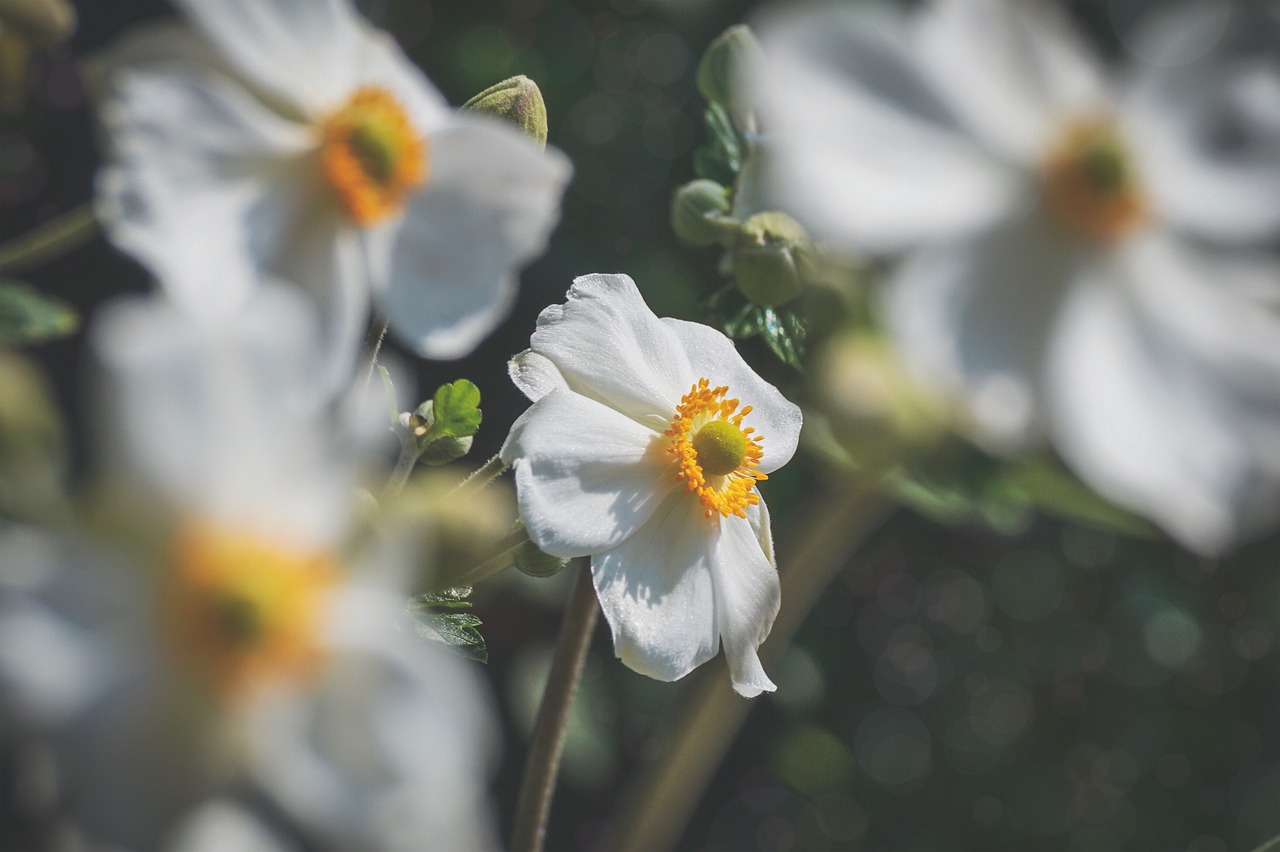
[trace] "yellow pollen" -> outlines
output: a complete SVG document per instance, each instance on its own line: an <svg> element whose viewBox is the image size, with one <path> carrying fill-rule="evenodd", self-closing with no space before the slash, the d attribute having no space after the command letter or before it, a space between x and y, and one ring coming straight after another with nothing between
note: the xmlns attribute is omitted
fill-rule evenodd
<svg viewBox="0 0 1280 852"><path fill-rule="evenodd" d="M165 599L165 626L171 650L179 666L223 704L233 704L269 683L302 679L312 673L323 656L318 641L322 608L338 575L332 556L324 552L306 552L283 547L278 543L203 525L185 527L173 541Z"/></svg>
<svg viewBox="0 0 1280 852"><path fill-rule="evenodd" d="M387 218L400 210L408 193L425 182L428 175L427 144L417 133L400 103L386 90L376 87L364 87L357 90L345 104L321 123L320 159L323 173L345 211L358 225L367 226Z"/></svg>
<svg viewBox="0 0 1280 852"><path fill-rule="evenodd" d="M709 379L701 378L681 400L666 435L671 437L669 452L676 456L678 464L677 477L684 481L685 492L694 492L706 510L706 517L737 515L746 518L746 507L759 503L760 497L755 487L756 481L768 479L766 475L756 470L762 458L762 436L754 435L752 427L742 425L742 421L752 410L750 404L739 409L739 399L726 399L728 386L711 388Z"/></svg>
<svg viewBox="0 0 1280 852"><path fill-rule="evenodd" d="M1112 243L1127 235L1145 221L1147 214L1146 202L1130 161L1130 156L1124 141L1110 125L1097 119L1071 123L1043 162L1043 183L1046 203L1051 214L1069 232L1098 242Z"/></svg>

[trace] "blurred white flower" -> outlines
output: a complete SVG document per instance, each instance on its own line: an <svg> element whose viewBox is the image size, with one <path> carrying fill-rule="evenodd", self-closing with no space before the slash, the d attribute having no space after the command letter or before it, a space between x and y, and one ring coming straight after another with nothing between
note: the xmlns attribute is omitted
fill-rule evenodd
<svg viewBox="0 0 1280 852"><path fill-rule="evenodd" d="M801 411L749 368L725 336L705 325L655 317L626 275L589 275L575 280L565 304L548 307L540 315L530 348L511 361L512 380L535 404L516 421L500 455L514 467L521 516L534 542L547 553L564 557L589 555L596 591L613 633L616 653L631 669L661 680L676 680L715 655L722 640L735 689L747 698L775 688L760 664L756 650L768 634L779 606L779 588L767 511L755 483L787 462L794 453L801 424Z"/></svg>
<svg viewBox="0 0 1280 852"><path fill-rule="evenodd" d="M372 298L376 298L393 331L423 356L448 358L466 355L511 308L517 270L542 251L558 216L559 199L571 170L559 151L540 152L537 144L498 119L456 113L386 34L374 30L343 0L176 0L188 23L152 27L127 38L101 62L101 116L108 138L108 162L98 181L98 212L111 238L150 268L177 303L198 316L231 312L245 302L244 287L267 271L308 288L324 312L335 370L350 372Z"/></svg>
<svg viewBox="0 0 1280 852"><path fill-rule="evenodd" d="M1191 64L1137 67L1123 86L1114 86L1052 4L993 0L938 0L910 16L884 6L774 14L760 28L771 66L759 79L761 107L776 155L774 191L809 227L857 252L905 255L892 270L885 301L886 323L917 374L960 404L979 440L999 451L1019 450L1048 438L1082 478L1111 500L1152 517L1183 543L1202 552L1218 552L1277 519L1280 510L1280 317L1271 307L1280 289L1280 272L1266 244L1280 234L1280 76L1267 57L1219 50ZM1204 21L1192 11L1184 18L1166 16L1144 43L1153 55L1174 56L1151 39L1176 40Z"/></svg>
<svg viewBox="0 0 1280 852"><path fill-rule="evenodd" d="M281 827L305 848L476 848L494 845L486 807L485 778L492 731L475 673L404 629L407 588L414 556L379 534L353 538L354 450L317 394L321 337L313 306L294 290L264 285L239 315L221 322L196 323L161 296L111 305L92 331L116 415L107 423L113 463L102 522L125 533L121 551L83 534L16 531L0 538L0 693L4 719L51 742L66 813L92 843L131 848L218 848L250 841L268 848Z"/></svg>

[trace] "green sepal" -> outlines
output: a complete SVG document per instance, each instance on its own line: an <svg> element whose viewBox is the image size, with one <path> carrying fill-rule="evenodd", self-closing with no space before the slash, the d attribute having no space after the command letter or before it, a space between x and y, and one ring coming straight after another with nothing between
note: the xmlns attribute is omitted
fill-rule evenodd
<svg viewBox="0 0 1280 852"><path fill-rule="evenodd" d="M478 629L482 622L478 617L468 611L472 605L468 599L472 590L470 586L462 586L434 593L419 595L409 604L408 611L414 622L416 633L425 639L443 644L464 657L483 663L488 662L488 653L485 641Z"/></svg>
<svg viewBox="0 0 1280 852"><path fill-rule="evenodd" d="M26 285L11 281L0 281L0 344L19 345L46 341L67 336L79 329L79 316L69 304L36 292Z"/></svg>

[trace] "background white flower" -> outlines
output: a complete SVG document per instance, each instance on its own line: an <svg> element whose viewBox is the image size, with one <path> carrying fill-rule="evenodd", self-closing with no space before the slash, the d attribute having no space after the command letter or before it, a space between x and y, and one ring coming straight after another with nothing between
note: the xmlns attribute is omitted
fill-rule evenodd
<svg viewBox="0 0 1280 852"><path fill-rule="evenodd" d="M240 315L198 324L162 297L116 303L92 331L116 408L107 441L114 445L104 519L125 531L120 550L86 534L17 531L0 545L6 570L0 580L0 689L13 725L52 742L69 818L96 843L155 849L171 840L195 843L209 831L251 831L252 817L231 820L210 805L226 796L253 810L267 800L306 844L347 848L492 847L484 780L493 733L476 674L404 626L407 587L416 556L377 534L352 544L355 448L317 390L321 339L313 306L292 288L261 286Z"/></svg>
<svg viewBox="0 0 1280 852"><path fill-rule="evenodd" d="M1188 67L1144 66L1116 88L1052 4L974 0L939 0L909 16L884 6L778 14L762 23L762 36L772 64L757 83L777 156L774 190L814 231L859 252L907 255L892 269L884 304L887 324L916 373L963 406L977 437L993 449L1018 451L1048 437L1079 475L1106 496L1157 521L1188 547L1215 553L1277 519L1280 503L1280 318L1263 304L1280 290L1280 270L1265 243L1279 228L1280 154L1275 122L1258 115L1243 92L1278 91L1275 67L1219 51ZM1198 18L1164 19L1158 38L1175 40ZM1215 134L1237 134L1234 144L1205 144Z"/></svg>
<svg viewBox="0 0 1280 852"><path fill-rule="evenodd" d="M801 411L749 368L726 337L705 325L655 317L626 275L591 275L575 279L566 303L543 310L529 349L511 361L512 380L535 404L515 422L500 455L514 467L521 515L533 540L546 552L563 557L590 555L595 588L613 633L616 653L629 668L661 680L676 680L712 657L722 641L735 689L747 698L775 688L762 668L755 650L768 634L780 601L767 509L755 489L756 480L786 463L794 453L801 423Z"/></svg>
<svg viewBox="0 0 1280 852"><path fill-rule="evenodd" d="M431 357L464 356L507 313L515 296L515 271L543 250L571 167L561 153L539 148L513 127L481 116L456 114L385 33L375 31L343 0L230 0L216 3L180 1L188 24L151 27L128 38L101 61L101 118L107 132L109 163L98 179L98 210L111 239L147 265L177 302L197 316L228 313L245 303L244 288L265 270L307 288L325 313L336 369L350 371L367 318L370 298L375 295L393 330L420 354Z"/></svg>

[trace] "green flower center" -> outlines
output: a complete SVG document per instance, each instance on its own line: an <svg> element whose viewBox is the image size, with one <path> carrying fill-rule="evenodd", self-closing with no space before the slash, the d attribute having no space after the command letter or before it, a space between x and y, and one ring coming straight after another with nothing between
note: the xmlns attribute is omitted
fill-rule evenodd
<svg viewBox="0 0 1280 852"><path fill-rule="evenodd" d="M732 473L742 465L747 454L749 440L739 427L726 420L712 420L701 427L693 437L691 442L696 455L697 462L704 472L711 475L722 476Z"/></svg>

